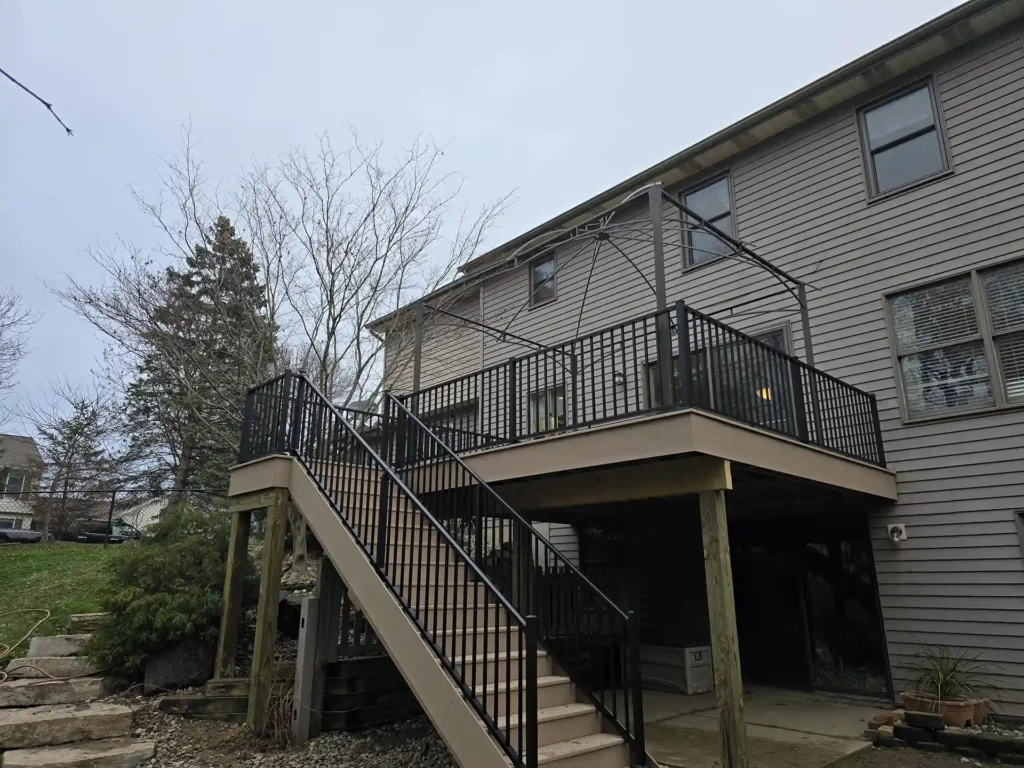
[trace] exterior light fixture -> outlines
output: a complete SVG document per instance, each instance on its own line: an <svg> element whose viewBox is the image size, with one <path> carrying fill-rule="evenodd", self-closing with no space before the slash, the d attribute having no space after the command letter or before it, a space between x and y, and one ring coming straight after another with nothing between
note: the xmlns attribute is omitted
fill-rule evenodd
<svg viewBox="0 0 1024 768"><path fill-rule="evenodd" d="M626 383L626 378L624 373L620 372L615 372L613 376L613 381L615 389L620 389L625 387Z"/></svg>

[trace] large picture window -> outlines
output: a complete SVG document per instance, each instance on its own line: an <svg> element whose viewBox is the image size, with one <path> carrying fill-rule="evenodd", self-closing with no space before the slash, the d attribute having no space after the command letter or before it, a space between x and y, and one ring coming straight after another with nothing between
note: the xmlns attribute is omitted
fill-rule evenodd
<svg viewBox="0 0 1024 768"><path fill-rule="evenodd" d="M861 112L861 127L868 163L869 180L872 194L882 194L944 171L948 168L947 155L939 125L935 100L930 84L925 84Z"/></svg>
<svg viewBox="0 0 1024 768"><path fill-rule="evenodd" d="M1024 261L1018 261L898 294L888 298L899 373L907 417L911 419L987 408L1024 402Z"/></svg>

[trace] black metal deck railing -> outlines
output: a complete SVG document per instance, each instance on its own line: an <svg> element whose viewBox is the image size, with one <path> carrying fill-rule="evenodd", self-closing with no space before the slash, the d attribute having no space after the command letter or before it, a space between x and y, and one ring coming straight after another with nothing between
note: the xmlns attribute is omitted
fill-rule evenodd
<svg viewBox="0 0 1024 768"><path fill-rule="evenodd" d="M445 429L459 436L450 445L459 451L482 448L645 413L678 408L699 408L884 467L885 459L875 397L680 302L671 308L651 313L400 397L425 424L446 439Z"/></svg>
<svg viewBox="0 0 1024 768"><path fill-rule="evenodd" d="M639 646L636 619L616 605L459 458L458 453L394 397L385 394L384 411L390 445L383 454L409 486L488 575L495 587L512 603L521 615L536 617L537 641L631 748L631 766L646 766Z"/></svg>
<svg viewBox="0 0 1024 768"><path fill-rule="evenodd" d="M344 413L332 404L302 375L288 372L249 391L245 405L240 460L245 461L276 453L293 455L308 472L396 598L514 766L528 768L537 767L537 668L538 658L537 617L523 614L503 592L509 585L497 586L449 529L454 512L448 503L452 496L433 494L426 505L392 466L397 444L389 435L391 419L364 419L356 411ZM377 432L378 451L360 434L360 430ZM519 687L497 685L503 680L520 680Z"/></svg>

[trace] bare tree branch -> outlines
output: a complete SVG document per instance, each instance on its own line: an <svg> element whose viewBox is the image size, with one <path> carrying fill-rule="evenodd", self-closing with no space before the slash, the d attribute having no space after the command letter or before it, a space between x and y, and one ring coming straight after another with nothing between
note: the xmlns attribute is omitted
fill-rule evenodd
<svg viewBox="0 0 1024 768"><path fill-rule="evenodd" d="M69 137L74 136L73 132L60 118L53 109L53 105L42 98L26 86L20 82L3 69L0 69L0 73L6 77L12 82L41 103L52 115L64 129Z"/></svg>

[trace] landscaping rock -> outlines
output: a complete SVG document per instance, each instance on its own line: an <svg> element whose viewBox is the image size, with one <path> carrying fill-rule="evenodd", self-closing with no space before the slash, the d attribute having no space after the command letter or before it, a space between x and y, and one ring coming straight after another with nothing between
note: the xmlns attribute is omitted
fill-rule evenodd
<svg viewBox="0 0 1024 768"><path fill-rule="evenodd" d="M893 747L897 746L897 740L894 735L894 728L890 725L882 725L874 733L873 741L876 746L889 747Z"/></svg>
<svg viewBox="0 0 1024 768"><path fill-rule="evenodd" d="M66 681L59 681L43 679L26 679L14 680L0 684L0 708L21 707L75 703L98 699L109 693L110 687L104 678L79 678Z"/></svg>
<svg viewBox="0 0 1024 768"><path fill-rule="evenodd" d="M899 719L895 712L891 711L882 711L880 712L876 712L872 717L871 722L877 724L876 727L882 725L892 725Z"/></svg>
<svg viewBox="0 0 1024 768"><path fill-rule="evenodd" d="M927 729L935 731L944 729L942 714L934 713L911 711L906 711L904 715L904 720L908 726Z"/></svg>
<svg viewBox="0 0 1024 768"><path fill-rule="evenodd" d="M92 633L98 630L105 622L109 616L109 613L89 613L85 614L77 614L69 616L68 628L68 632L73 634L88 633Z"/></svg>
<svg viewBox="0 0 1024 768"><path fill-rule="evenodd" d="M155 755L155 743L151 741L140 741L129 738L115 738L70 745L33 748L10 751L3 755L3 768L128 768L139 765Z"/></svg>
<svg viewBox="0 0 1024 768"><path fill-rule="evenodd" d="M898 724L893 727L893 731L896 738L906 741L909 743L928 742L933 741L934 737L931 731L923 728L918 728L907 725Z"/></svg>
<svg viewBox="0 0 1024 768"><path fill-rule="evenodd" d="M132 723L132 713L128 707L102 703L94 703L85 705L58 705L4 710L0 711L0 751L61 744L80 741L115 738L129 735Z"/></svg>
<svg viewBox="0 0 1024 768"><path fill-rule="evenodd" d="M916 749L929 752L946 752L947 748L943 745L933 741L923 742L925 741L919 741L917 742L912 742L911 746Z"/></svg>
<svg viewBox="0 0 1024 768"><path fill-rule="evenodd" d="M89 676L94 676L101 670L87 658L79 656L57 656L55 657L34 657L15 659L10 662L7 668L9 676L15 678L67 678Z"/></svg>
<svg viewBox="0 0 1024 768"><path fill-rule="evenodd" d="M150 658L146 666L144 676L144 693L151 694L176 690L184 687L201 685L213 677L215 651L212 647L192 641L187 641L177 645Z"/></svg>
<svg viewBox="0 0 1024 768"><path fill-rule="evenodd" d="M83 654L86 645L91 638L91 634L70 634L48 637L35 637L31 639L28 653L28 657L55 657L78 656Z"/></svg>

